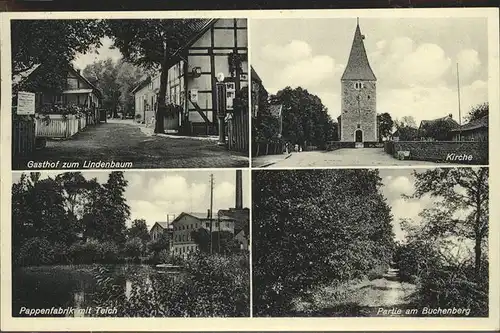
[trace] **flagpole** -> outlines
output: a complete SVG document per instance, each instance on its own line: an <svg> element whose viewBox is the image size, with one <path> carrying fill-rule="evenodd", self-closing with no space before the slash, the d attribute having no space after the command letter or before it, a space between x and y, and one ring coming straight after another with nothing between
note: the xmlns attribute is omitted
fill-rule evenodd
<svg viewBox="0 0 500 333"><path fill-rule="evenodd" d="M458 101L459 121L459 134L458 141L461 141L461 111L460 94L460 89L459 74L458 61L456 65L457 69L457 83Z"/></svg>

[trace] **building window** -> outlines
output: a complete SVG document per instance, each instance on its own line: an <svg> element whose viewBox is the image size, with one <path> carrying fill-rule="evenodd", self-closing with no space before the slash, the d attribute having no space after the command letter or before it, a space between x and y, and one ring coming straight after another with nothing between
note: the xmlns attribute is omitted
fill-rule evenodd
<svg viewBox="0 0 500 333"><path fill-rule="evenodd" d="M208 228L210 227L210 223L207 222L206 225L207 229Z"/></svg>
<svg viewBox="0 0 500 333"><path fill-rule="evenodd" d="M360 124L357 124L357 128L359 129L360 128Z"/></svg>
<svg viewBox="0 0 500 333"><path fill-rule="evenodd" d="M354 85L355 89L358 90L362 89L364 88L364 84L361 82L355 82Z"/></svg>

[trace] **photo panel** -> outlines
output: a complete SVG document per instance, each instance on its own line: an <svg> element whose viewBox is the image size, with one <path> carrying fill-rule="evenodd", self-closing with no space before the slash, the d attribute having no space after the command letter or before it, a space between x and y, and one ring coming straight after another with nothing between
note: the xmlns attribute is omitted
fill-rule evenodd
<svg viewBox="0 0 500 333"><path fill-rule="evenodd" d="M261 170L252 172L252 222L253 316L258 317L437 317L486 318L493 309L489 309L489 171L488 167L468 168L341 169Z"/></svg>
<svg viewBox="0 0 500 333"><path fill-rule="evenodd" d="M249 132L247 18L217 18L149 19L145 17L130 19L16 19L10 21L12 92L12 168L16 170L48 169L215 168L248 166Z"/></svg>
<svg viewBox="0 0 500 333"><path fill-rule="evenodd" d="M252 20L251 46L252 118L252 166L256 168L270 167L274 168L408 166L467 165L488 165L488 160L489 62L494 60L489 52L488 18L484 17L445 16L439 17L399 17L395 11L392 17L370 17L258 19Z"/></svg>
<svg viewBox="0 0 500 333"><path fill-rule="evenodd" d="M14 173L12 181L12 271L11 275L12 295L11 313L13 318L106 317L249 317L250 311L249 227L250 221L249 170L234 169L223 171L100 171L66 172L50 171Z"/></svg>

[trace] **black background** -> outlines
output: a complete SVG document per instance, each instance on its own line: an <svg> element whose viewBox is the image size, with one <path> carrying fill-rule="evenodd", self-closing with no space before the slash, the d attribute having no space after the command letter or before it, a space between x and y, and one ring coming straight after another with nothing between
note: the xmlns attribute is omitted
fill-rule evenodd
<svg viewBox="0 0 500 333"><path fill-rule="evenodd" d="M0 10L13 11L119 11L142 10L239 10L252 9L256 10L263 9L342 9L369 8L399 8L454 7L497 7L497 1L491 0L367 0L328 0L324 1L314 0L298 0L294 1L276 0L255 0L251 1L239 0L153 0L83 0L79 1L73 0L0 0Z"/></svg>

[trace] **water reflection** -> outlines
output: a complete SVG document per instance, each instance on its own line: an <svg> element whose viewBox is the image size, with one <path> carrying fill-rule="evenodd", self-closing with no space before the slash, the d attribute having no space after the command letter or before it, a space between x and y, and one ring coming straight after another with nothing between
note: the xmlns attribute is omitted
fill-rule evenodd
<svg viewBox="0 0 500 333"><path fill-rule="evenodd" d="M98 266L45 266L43 267L27 267L13 270L13 286L12 290L13 300L12 317L19 317L27 316L26 311L22 311L23 307L28 309L73 308L68 313L39 315L43 317L76 316L74 317L88 316L88 308L100 305L95 303L98 298L107 298L97 284L96 273ZM124 294L129 300L134 289L140 287L152 288L152 278L160 275L154 268L144 265L116 265L108 268L112 282L118 289L118 293ZM177 274L170 279L173 283L179 279L181 275Z"/></svg>

